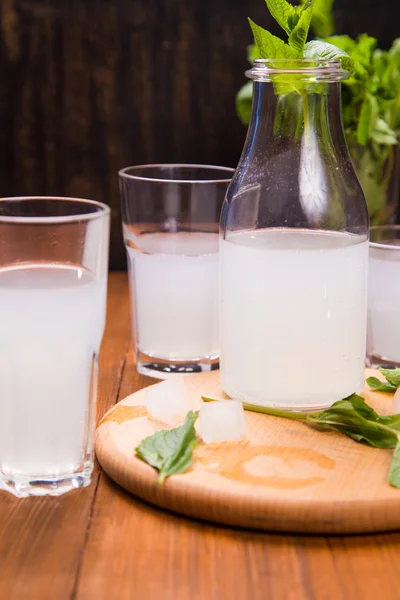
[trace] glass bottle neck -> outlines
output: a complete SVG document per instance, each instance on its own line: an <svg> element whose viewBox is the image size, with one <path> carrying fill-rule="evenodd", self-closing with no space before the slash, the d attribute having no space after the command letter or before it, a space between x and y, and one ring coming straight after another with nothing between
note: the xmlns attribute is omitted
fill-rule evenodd
<svg viewBox="0 0 400 600"><path fill-rule="evenodd" d="M343 129L341 115L341 89L340 82L326 82L304 86L300 94L296 91L284 94L277 93L273 83L255 81L253 85L253 105L244 154L259 150L260 143L271 143L278 144L282 147L288 147L299 144L303 138L313 135L318 137L333 154L338 153L349 160Z"/></svg>
<svg viewBox="0 0 400 600"><path fill-rule="evenodd" d="M368 229L368 218L364 197L355 173L347 147L341 119L341 99L340 82L303 82L294 92L269 81L254 81L252 113L246 140L236 174L231 184L229 196L237 208L229 213L229 218L238 219L237 214L241 214L240 220L249 228L278 226L328 229L335 231L347 230L356 233L366 233ZM286 89L286 93L276 93L280 89Z"/></svg>

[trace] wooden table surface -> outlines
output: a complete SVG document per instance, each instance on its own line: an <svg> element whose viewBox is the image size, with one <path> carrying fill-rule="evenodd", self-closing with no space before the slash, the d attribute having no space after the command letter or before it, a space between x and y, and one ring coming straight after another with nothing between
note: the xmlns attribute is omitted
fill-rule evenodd
<svg viewBox="0 0 400 600"><path fill-rule="evenodd" d="M400 533L342 537L319 537L260 533L233 529L197 522L152 508L123 491L96 467L91 486L58 498L34 498L19 500L4 492L0 492L0 600L47 600L82 599L99 600L290 600L366 600L380 598L399 600L400 594L397 580L400 567ZM136 374L131 351L127 279L125 274L115 273L110 276L107 326L101 352L98 412L100 418L117 400L155 381Z"/></svg>

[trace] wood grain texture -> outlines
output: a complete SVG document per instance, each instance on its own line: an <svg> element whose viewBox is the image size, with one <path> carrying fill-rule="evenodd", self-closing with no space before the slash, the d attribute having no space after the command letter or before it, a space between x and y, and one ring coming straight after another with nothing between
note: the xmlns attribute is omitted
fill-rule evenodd
<svg viewBox="0 0 400 600"><path fill-rule="evenodd" d="M235 115L234 95L245 80L246 47L252 41L247 16L279 35L279 27L271 22L263 0L218 0L213 2L201 0L53 0L1 0L0 5L0 71L2 75L0 90L0 195L67 195L91 198L108 203L112 208L111 265L113 269L125 267L125 256L121 235L117 170L131 164L155 162L191 162L236 166L243 144L245 131ZM374 0L335 0L335 13L338 33L356 34L367 31L387 47L398 34L399 3L395 0L381 0L378 11Z"/></svg>
<svg viewBox="0 0 400 600"><path fill-rule="evenodd" d="M97 506L84 559L77 596L78 600L108 600L113 597L123 600L164 598L168 600L219 600L223 598L266 600L374 600L381 593L386 599L397 600L400 534L322 538L243 531L189 520L148 506L105 478L99 486Z"/></svg>
<svg viewBox="0 0 400 600"><path fill-rule="evenodd" d="M380 593L389 600L398 600L397 572L400 565L400 534L320 537L265 533L235 529L198 522L149 506L126 492L102 474L86 550L84 554L77 593L77 600L107 600L114 597L130 600L134 597L150 600L160 597L170 600L218 600L225 598L263 600L267 597L272 600L375 600ZM120 390L120 399L155 381L137 374L133 362L133 357L129 354Z"/></svg>
<svg viewBox="0 0 400 600"><path fill-rule="evenodd" d="M163 486L157 485L157 472L135 456L135 448L144 438L166 426L145 416L146 391L141 390L119 402L101 421L96 434L96 454L104 470L120 485L146 501L179 513L209 521L248 528L307 533L360 533L400 529L400 492L386 483L393 451L375 449L359 444L338 433L322 433L299 422L246 412L247 439L237 443L207 445L201 442L195 450L193 465L188 472L167 479ZM202 394L217 397L224 397L218 371L186 377L184 381L194 411L199 409ZM381 414L393 414L391 396L371 392L366 384L363 394L369 404ZM379 371L367 370L366 375L380 376Z"/></svg>

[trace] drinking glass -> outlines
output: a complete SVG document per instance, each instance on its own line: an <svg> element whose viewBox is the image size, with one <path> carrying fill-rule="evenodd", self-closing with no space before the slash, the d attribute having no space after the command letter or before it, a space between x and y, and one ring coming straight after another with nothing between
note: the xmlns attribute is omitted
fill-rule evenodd
<svg viewBox="0 0 400 600"><path fill-rule="evenodd" d="M128 167L119 172L122 207L123 233L127 251L132 311L133 334L136 351L137 369L140 373L159 378L166 378L174 374L184 374L211 370L218 367L219 350L218 311L218 235L220 211L225 194L234 170L229 168L203 165L158 164Z"/></svg>
<svg viewBox="0 0 400 600"><path fill-rule="evenodd" d="M367 365L373 367L400 367L400 226L396 225L372 227L370 231L369 272L368 317L367 352Z"/></svg>
<svg viewBox="0 0 400 600"><path fill-rule="evenodd" d="M105 322L110 210L107 206L94 201L72 198L44 197L11 197L0 199L0 343L2 348L0 366L0 487L19 497L34 495L60 495L75 488L89 485L93 466L93 438L96 400L97 359Z"/></svg>

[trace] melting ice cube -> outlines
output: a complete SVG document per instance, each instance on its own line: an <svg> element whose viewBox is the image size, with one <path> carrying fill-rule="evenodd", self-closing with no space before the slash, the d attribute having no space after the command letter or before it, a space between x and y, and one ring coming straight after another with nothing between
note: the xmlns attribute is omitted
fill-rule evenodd
<svg viewBox="0 0 400 600"><path fill-rule="evenodd" d="M190 398L185 386L184 377L176 377L164 381L148 389L146 396L146 404L148 413L154 418L167 424L173 426L178 424L185 419L186 415L191 408Z"/></svg>
<svg viewBox="0 0 400 600"><path fill-rule="evenodd" d="M241 402L234 400L226 400L228 401L205 402L201 405L199 421L200 421L200 430L201 436L205 443L237 441L245 437L246 432L244 410Z"/></svg>

